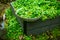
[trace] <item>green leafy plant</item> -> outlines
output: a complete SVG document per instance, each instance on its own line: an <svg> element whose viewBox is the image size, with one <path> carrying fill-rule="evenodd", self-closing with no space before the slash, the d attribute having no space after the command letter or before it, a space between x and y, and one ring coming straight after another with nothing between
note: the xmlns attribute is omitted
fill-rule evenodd
<svg viewBox="0 0 60 40"><path fill-rule="evenodd" d="M12 12L10 8L8 8L5 13L6 13L6 16L8 23L7 22L8 25L6 29L7 29L7 35L6 33L7 40L9 38L13 40L15 39L19 39L19 37L22 33L23 34L22 28L21 27L17 21L15 16L14 18L14 15L12 15Z"/></svg>
<svg viewBox="0 0 60 40"><path fill-rule="evenodd" d="M16 11L18 12L16 14L21 17L24 18L38 18L39 17L43 20L45 20L51 18L55 18L55 17L60 15L60 13L57 9L59 5L58 4L60 3L57 3L57 0L17 0L11 4L13 5L13 6L15 10ZM16 10L20 10L18 11ZM57 5L58 5L58 6L57 7ZM59 8L59 10L60 10L60 9ZM58 12L59 12L59 13L58 14Z"/></svg>

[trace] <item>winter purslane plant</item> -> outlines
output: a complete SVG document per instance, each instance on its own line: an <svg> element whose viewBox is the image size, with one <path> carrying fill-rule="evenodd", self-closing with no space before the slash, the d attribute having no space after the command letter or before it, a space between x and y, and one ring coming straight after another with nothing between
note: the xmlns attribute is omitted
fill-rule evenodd
<svg viewBox="0 0 60 40"><path fill-rule="evenodd" d="M12 13L11 9L9 8L5 10L7 11L4 13L6 13L7 25L6 30L7 28L7 35L6 33L7 40L9 40L10 37L10 40L15 40L13 39L18 40L20 35L23 34L22 28L21 27L17 21L16 18Z"/></svg>
<svg viewBox="0 0 60 40"><path fill-rule="evenodd" d="M59 16L60 15L60 12L59 11L60 11L60 6L59 5L60 5L60 3L55 0L55 1L54 0L16 0L15 2L12 3L13 6L16 12L17 10L20 10L17 13L17 15L24 18L37 18L40 17L42 20L44 20L49 18L55 18L55 16ZM59 7L59 8L58 8ZM59 10L58 10L59 9Z"/></svg>

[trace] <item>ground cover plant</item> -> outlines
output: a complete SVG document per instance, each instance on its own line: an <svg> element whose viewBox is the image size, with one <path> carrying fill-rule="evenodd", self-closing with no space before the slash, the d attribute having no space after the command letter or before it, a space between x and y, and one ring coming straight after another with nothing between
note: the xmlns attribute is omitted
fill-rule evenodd
<svg viewBox="0 0 60 40"><path fill-rule="evenodd" d="M60 5L59 7L60 3L58 2L56 1L58 0L17 0L11 4L13 5L13 6L16 12L16 13L19 17L26 18L26 19L29 18L37 18L39 17L43 20L48 19L51 18L49 19L55 18L55 17L60 15L60 11L59 13L60 9Z"/></svg>

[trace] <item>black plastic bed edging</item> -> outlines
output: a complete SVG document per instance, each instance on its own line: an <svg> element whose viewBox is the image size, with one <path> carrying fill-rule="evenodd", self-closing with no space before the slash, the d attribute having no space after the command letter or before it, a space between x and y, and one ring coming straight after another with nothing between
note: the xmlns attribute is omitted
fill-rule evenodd
<svg viewBox="0 0 60 40"><path fill-rule="evenodd" d="M25 34L29 35L33 34L31 35L36 35L42 33L42 32L46 32L48 30L52 30L53 28L58 26L59 25L60 27L60 16L56 17L56 18L51 20L49 19L45 21L41 21L40 19L34 22L28 22L23 20L17 16L15 15L15 11L13 6L11 4L11 8L13 13L16 17L18 21L21 25Z"/></svg>

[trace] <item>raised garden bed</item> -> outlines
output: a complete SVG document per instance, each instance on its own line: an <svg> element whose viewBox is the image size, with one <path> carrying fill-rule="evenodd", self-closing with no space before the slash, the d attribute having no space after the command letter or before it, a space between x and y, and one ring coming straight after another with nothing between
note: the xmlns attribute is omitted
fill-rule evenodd
<svg viewBox="0 0 60 40"><path fill-rule="evenodd" d="M46 32L47 30L50 30L56 26L60 25L60 21L59 20L60 20L60 16L59 16L60 14L59 13L55 15L52 14L53 15L52 17L53 18L54 16L56 16L54 19L49 19L49 18L47 20L43 21L41 20L41 18L38 18L39 19L33 20L34 19L30 20L30 19L25 19L20 17L16 15L16 10L13 5L11 4L11 8L13 13L15 15L19 23L20 23L23 28L25 34L28 34L29 35L33 34L33 35L39 34L43 32ZM18 8L18 7L17 7ZM51 15L50 15L51 16ZM56 15L57 15L57 16ZM44 19L43 19L44 20ZM32 20L33 20L33 21Z"/></svg>

